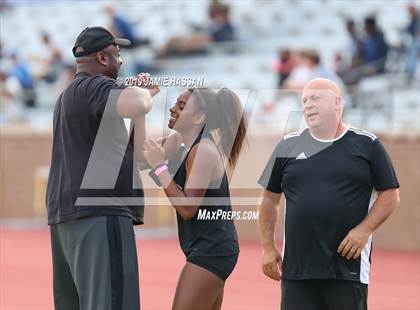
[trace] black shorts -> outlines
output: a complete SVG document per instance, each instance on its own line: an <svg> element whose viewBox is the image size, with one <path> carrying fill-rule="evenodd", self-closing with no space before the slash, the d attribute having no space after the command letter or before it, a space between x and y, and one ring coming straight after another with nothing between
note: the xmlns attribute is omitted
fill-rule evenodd
<svg viewBox="0 0 420 310"><path fill-rule="evenodd" d="M342 280L328 279L323 280L282 280L282 288L281 309L286 310L367 310L367 300L368 286L359 282Z"/></svg>
<svg viewBox="0 0 420 310"><path fill-rule="evenodd" d="M187 262L196 265L205 269L214 274L220 278L224 281L228 278L233 271L236 265L238 257L238 253L233 255L225 256L197 256L187 257Z"/></svg>

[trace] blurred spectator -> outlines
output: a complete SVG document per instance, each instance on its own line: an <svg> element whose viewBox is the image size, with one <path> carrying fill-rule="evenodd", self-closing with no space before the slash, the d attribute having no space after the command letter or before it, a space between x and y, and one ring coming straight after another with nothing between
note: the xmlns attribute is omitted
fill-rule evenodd
<svg viewBox="0 0 420 310"><path fill-rule="evenodd" d="M290 73L294 67L294 62L293 60L291 51L287 49L279 51L278 55L278 59L275 63L274 68L278 75L278 87L281 88L285 80L289 77Z"/></svg>
<svg viewBox="0 0 420 310"><path fill-rule="evenodd" d="M0 0L0 13L4 11L5 11L11 7L11 5L12 4L8 3L8 1L4 0Z"/></svg>
<svg viewBox="0 0 420 310"><path fill-rule="evenodd" d="M300 52L297 56L296 66L294 67L289 76L283 83L283 89L293 90L299 92L303 89L304 85L309 81L315 78L325 78L334 81L342 90L344 95L344 99L347 105L351 104L349 96L344 83L340 77L331 70L322 64L319 54L316 50L305 50Z"/></svg>
<svg viewBox="0 0 420 310"><path fill-rule="evenodd" d="M334 72L345 80L348 75L351 74L352 70L361 66L363 62L362 55L362 42L355 23L351 18L346 21L346 29L350 40L350 44L347 50L346 57L339 53L335 53L333 62ZM346 81L347 84L351 84Z"/></svg>
<svg viewBox="0 0 420 310"><path fill-rule="evenodd" d="M418 12L416 6L412 4L408 6L408 12L410 17L410 21L406 29L412 38L418 37L420 32L420 17L418 14Z"/></svg>
<svg viewBox="0 0 420 310"><path fill-rule="evenodd" d="M36 95L34 87L34 81L29 71L28 65L22 60L21 61L15 52L10 57L12 64L9 73L10 76L16 78L19 82L22 89L22 101L24 102L25 106L31 108L36 106Z"/></svg>
<svg viewBox="0 0 420 310"><path fill-rule="evenodd" d="M278 58L274 64L274 71L278 74L277 85L278 90L282 88L284 83L289 76L295 65L295 62L292 51L288 49L278 50ZM278 101L281 97L282 93L281 91L276 91L273 100L267 101L263 103L263 109L264 113L268 113L272 111Z"/></svg>
<svg viewBox="0 0 420 310"><path fill-rule="evenodd" d="M52 42L50 36L46 33L41 33L42 46L42 50L40 54L31 58L38 64L38 68L35 74L38 80L43 80L50 84L55 82L59 75L63 65L62 56L60 49Z"/></svg>
<svg viewBox="0 0 420 310"><path fill-rule="evenodd" d="M263 109L265 113L271 112L275 105L284 94L290 94L294 93L299 94L307 82L315 78L324 78L332 80L343 90L345 103L350 105L350 98L346 90L345 85L339 76L322 64L318 51L314 50L303 50L296 53L285 53L287 56L289 64L293 64L291 70L288 74L288 77L281 83L281 88L289 91L285 93L277 92L273 100L274 101L268 101L263 103Z"/></svg>
<svg viewBox="0 0 420 310"><path fill-rule="evenodd" d="M388 50L388 46L385 40L383 32L380 30L376 24L376 18L371 16L366 18L364 22L364 29L366 34L362 40L362 53L363 65L367 65L371 71L372 74L382 73L385 72L385 67L387 54Z"/></svg>
<svg viewBox="0 0 420 310"><path fill-rule="evenodd" d="M189 55L206 53L213 43L230 41L234 40L235 31L230 21L229 6L216 1L211 4L209 8L209 26L197 33L192 34L186 37L178 37L170 39L162 49L158 53L159 58L176 55Z"/></svg>
<svg viewBox="0 0 420 310"><path fill-rule="evenodd" d="M333 64L334 72L339 76L348 71L351 66L345 59L342 55L341 53L336 53L334 56Z"/></svg>
<svg viewBox="0 0 420 310"><path fill-rule="evenodd" d="M350 36L353 36L353 42L360 46L358 52L352 55L352 64L347 70L343 70L338 73L345 83L349 85L357 84L362 78L386 72L385 71L385 67L387 59L387 55L389 47L385 40L383 32L379 28L376 23L376 17L370 16L365 18L364 23L364 34L361 38L359 43L356 33L354 29L349 31Z"/></svg>
<svg viewBox="0 0 420 310"><path fill-rule="evenodd" d="M16 97L17 97L21 89L21 87L19 81L14 77L9 76L7 72L3 71L0 71L0 92L1 102L2 106L11 104L16 101Z"/></svg>
<svg viewBox="0 0 420 310"><path fill-rule="evenodd" d="M296 65L290 73L287 79L283 83L283 89L302 89L305 84L310 80L317 76L317 68L320 62L319 56L317 51L312 50L305 50L295 53Z"/></svg>
<svg viewBox="0 0 420 310"><path fill-rule="evenodd" d="M212 4L209 9L209 14L210 20L209 31L213 41L216 42L221 42L230 41L234 40L234 29L230 21L230 17L229 12L230 9L228 5L223 4L215 0Z"/></svg>
<svg viewBox="0 0 420 310"><path fill-rule="evenodd" d="M355 67L360 66L363 62L361 53L362 51L362 42L359 34L357 31L356 26L354 20L350 19L346 21L346 28L350 38L351 43L350 44L349 51L351 59L350 63L350 67L354 68Z"/></svg>
<svg viewBox="0 0 420 310"><path fill-rule="evenodd" d="M407 27L406 26L406 31L409 36L409 40L407 54L407 59L406 72L411 80L414 76L416 71L417 63L419 62L420 52L420 16L418 15L418 11L415 5L409 5L408 10L410 17L410 21Z"/></svg>
<svg viewBox="0 0 420 310"><path fill-rule="evenodd" d="M21 87L19 82L16 78L9 76L6 71L0 70L0 123L6 122L17 119L19 115L19 107L17 106L19 94L21 93Z"/></svg>
<svg viewBox="0 0 420 310"><path fill-rule="evenodd" d="M290 89L294 89L301 90L306 83L311 80L318 77L333 80L341 86L343 84L341 80L335 73L324 66L321 61L319 54L316 50L304 50L299 53L297 59L297 63L291 72L288 78L283 82L283 88Z"/></svg>
<svg viewBox="0 0 420 310"><path fill-rule="evenodd" d="M127 39L131 41L131 45L123 48L135 48L141 46L150 44L150 40L147 38L142 38L137 35L133 25L122 15L118 14L114 5L108 5L105 7L105 11L108 15L110 19L110 24L108 28L116 37L122 37Z"/></svg>

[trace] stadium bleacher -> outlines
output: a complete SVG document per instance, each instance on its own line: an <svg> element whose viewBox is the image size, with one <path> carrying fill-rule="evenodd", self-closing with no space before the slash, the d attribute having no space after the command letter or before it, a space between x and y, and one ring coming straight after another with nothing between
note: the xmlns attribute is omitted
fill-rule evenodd
<svg viewBox="0 0 420 310"><path fill-rule="evenodd" d="M173 59L162 61L160 75L205 77L206 85L215 87L226 86L234 88L268 89L276 87L277 76L272 67L277 51L282 48L296 49L305 48L316 48L325 64L331 64L335 53L345 51L349 43L344 21L346 17L360 22L364 16L374 14L388 41L392 44L399 43L401 31L408 22L406 8L410 1L391 1L384 5L382 1L343 1L323 0L301 1L294 0L276 1L225 1L230 7L232 21L237 31L238 41L214 47L209 54L185 58ZM75 1L71 3L58 1L46 3L39 1L21 1L12 3L9 8L0 13L2 22L0 42L7 42L6 48L18 51L20 56L27 58L36 53L42 52L38 33L42 31L48 32L61 51L66 62L73 62L71 48L77 35L84 27L92 25L107 26L107 17L104 13L104 3L99 1ZM205 24L207 19L208 1L120 1L117 8L136 25L138 32L143 36L151 38L152 48L158 48L171 37L188 34L190 25ZM409 93L414 86L400 86L396 95L386 85L393 80L386 76L370 78L366 82L368 88L378 83L378 91L386 89L390 93L382 98L389 102L382 104L392 106L392 98L397 98L399 93ZM362 118L364 125L376 130L384 129L379 125L365 120L371 116L360 106L347 113L356 126ZM53 106L56 94L41 86L38 90L40 106ZM141 52L130 53L127 57L129 61L142 60ZM395 122L399 122L400 113L389 113ZM363 82L358 91L365 94ZM413 106L403 102L396 107ZM399 123L392 128L406 128ZM398 100L405 101L404 96ZM403 123L411 123L405 119ZM415 106L420 104L418 99Z"/></svg>

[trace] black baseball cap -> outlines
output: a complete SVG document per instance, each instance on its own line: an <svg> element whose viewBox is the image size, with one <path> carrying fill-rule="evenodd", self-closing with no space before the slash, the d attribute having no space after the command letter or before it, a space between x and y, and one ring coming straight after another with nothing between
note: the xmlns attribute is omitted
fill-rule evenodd
<svg viewBox="0 0 420 310"><path fill-rule="evenodd" d="M79 57L86 56L99 51L105 48L110 45L115 44L121 46L128 46L132 43L127 39L120 38L116 38L111 32L106 29L102 27L87 27L77 36L76 42L72 50L75 57Z"/></svg>

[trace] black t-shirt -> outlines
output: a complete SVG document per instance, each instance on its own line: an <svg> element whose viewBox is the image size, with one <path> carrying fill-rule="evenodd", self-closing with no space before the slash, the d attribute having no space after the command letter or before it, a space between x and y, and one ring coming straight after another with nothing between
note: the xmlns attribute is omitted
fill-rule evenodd
<svg viewBox="0 0 420 310"><path fill-rule="evenodd" d="M143 193L142 184L138 173L133 173L134 157L132 137L129 137L123 120L116 111L116 101L124 86L117 85L115 80L103 75L91 76L85 73L78 73L70 84L58 98L54 112L52 158L47 190L46 203L48 214L48 224L54 224L69 221L86 216L117 215L130 216L135 224L143 224Z"/></svg>
<svg viewBox="0 0 420 310"><path fill-rule="evenodd" d="M224 173L221 181L215 180L211 182L203 198L213 200L209 197L215 197L214 201L223 199L223 204L208 205L202 204L197 213L191 220L184 220L181 215L177 212L178 234L180 245L186 257L201 256L227 256L239 253L239 247L236 229L232 219L224 219L220 216L215 219L199 219L198 217L200 210L208 212L231 212L230 195L226 173ZM189 153L189 151L184 160L180 160L185 147L181 146L174 158L169 161L169 167L171 172L174 176L173 181L182 189L184 188L187 174L186 167L186 163ZM204 133L196 139L190 149L204 138L209 139L213 141L210 134Z"/></svg>
<svg viewBox="0 0 420 310"><path fill-rule="evenodd" d="M330 141L320 140L312 136L308 129L301 132L289 134L277 145L259 181L264 188L275 193L284 193L286 201L283 252L283 278L287 280L312 279L337 279L357 281L368 284L369 280L372 235L369 239L359 258L348 260L337 254L337 248L348 232L362 221L367 215L376 198L376 192L400 187L390 159L381 142L372 134L350 126L339 138Z"/></svg>

